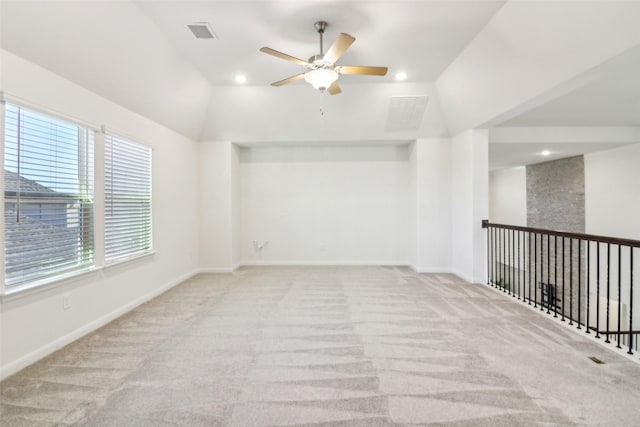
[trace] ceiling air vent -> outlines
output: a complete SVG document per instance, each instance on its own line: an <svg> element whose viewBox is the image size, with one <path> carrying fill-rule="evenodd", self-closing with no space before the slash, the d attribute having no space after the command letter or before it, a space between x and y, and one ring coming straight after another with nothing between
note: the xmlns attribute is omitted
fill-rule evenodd
<svg viewBox="0 0 640 427"><path fill-rule="evenodd" d="M414 130L418 130L422 122L425 111L427 106L428 96L395 96L390 98L389 111L385 131Z"/></svg>
<svg viewBox="0 0 640 427"><path fill-rule="evenodd" d="M198 22L200 23L195 23L187 25L188 27L197 39L215 39L217 38L215 34L208 23L204 22Z"/></svg>

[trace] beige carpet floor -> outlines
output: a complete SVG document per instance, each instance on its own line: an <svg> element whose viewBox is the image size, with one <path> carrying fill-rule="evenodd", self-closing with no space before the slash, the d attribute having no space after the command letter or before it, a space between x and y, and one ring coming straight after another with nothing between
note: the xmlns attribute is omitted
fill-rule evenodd
<svg viewBox="0 0 640 427"><path fill-rule="evenodd" d="M605 426L640 426L640 365L599 346L507 296L482 285L471 285L451 275L417 274L403 267L257 267L240 269L235 274L199 275L0 383L0 425L9 426L85 425L90 426L369 426L412 425L483 426L598 425ZM594 364L588 357L598 356L605 364Z"/></svg>

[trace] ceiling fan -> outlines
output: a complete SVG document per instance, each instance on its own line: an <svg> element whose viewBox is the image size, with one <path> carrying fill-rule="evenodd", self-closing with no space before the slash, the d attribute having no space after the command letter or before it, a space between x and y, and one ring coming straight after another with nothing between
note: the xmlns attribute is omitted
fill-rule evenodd
<svg viewBox="0 0 640 427"><path fill-rule="evenodd" d="M278 87L304 78L309 83L316 89L322 92L327 91L332 95L342 92L337 81L340 74L353 75L367 75L384 76L387 72L387 67L357 66L341 66L335 64L355 40L353 36L341 32L337 39L325 54L324 52L323 35L328 25L326 21L318 21L314 25L320 37L320 53L311 57L306 61L264 46L260 51L273 56L304 66L307 71L270 84Z"/></svg>

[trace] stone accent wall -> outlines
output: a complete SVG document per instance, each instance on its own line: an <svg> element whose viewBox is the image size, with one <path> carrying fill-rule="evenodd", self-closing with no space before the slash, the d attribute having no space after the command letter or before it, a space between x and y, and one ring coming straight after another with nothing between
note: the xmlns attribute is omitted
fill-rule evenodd
<svg viewBox="0 0 640 427"><path fill-rule="evenodd" d="M585 190L584 159L583 155L526 166L527 203L527 226L582 233L585 231Z"/></svg>
<svg viewBox="0 0 640 427"><path fill-rule="evenodd" d="M527 166L526 170L527 192L527 226L532 227L573 232L585 233L585 190L584 157L578 156ZM550 260L551 264L542 267L542 276L535 278L539 293L540 282L555 285L559 311L564 302L566 316L570 313L573 320L578 318L578 303L582 308L584 314L585 293L585 248L582 244L579 258L577 240L573 244L573 253L570 257L571 248L569 238L564 241L560 238L541 239L537 237L538 257L543 262ZM580 283L580 295L578 291L578 283ZM579 260L581 265L580 272L578 268ZM569 279L573 277L573 284ZM584 316L580 319L584 323ZM539 296L536 300L540 302Z"/></svg>

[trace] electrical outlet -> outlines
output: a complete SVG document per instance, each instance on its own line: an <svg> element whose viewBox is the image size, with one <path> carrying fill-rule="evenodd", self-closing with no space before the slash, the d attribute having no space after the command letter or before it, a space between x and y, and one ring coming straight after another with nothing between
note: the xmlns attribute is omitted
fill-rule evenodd
<svg viewBox="0 0 640 427"><path fill-rule="evenodd" d="M68 310L70 307L70 298L69 294L64 294L62 304L63 310Z"/></svg>

